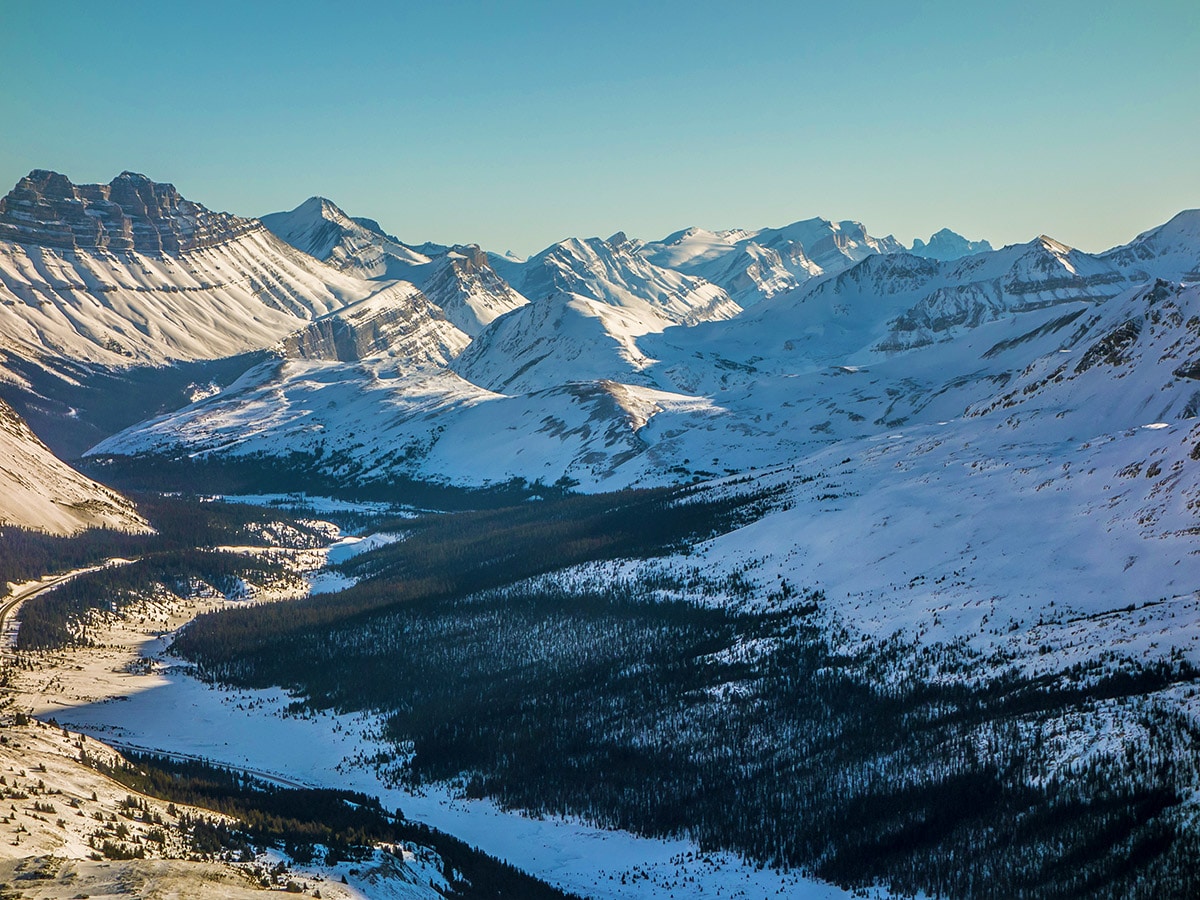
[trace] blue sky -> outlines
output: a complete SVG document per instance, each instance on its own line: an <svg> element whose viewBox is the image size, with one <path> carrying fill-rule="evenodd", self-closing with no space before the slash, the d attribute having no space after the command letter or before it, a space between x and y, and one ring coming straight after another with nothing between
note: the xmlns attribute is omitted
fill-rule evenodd
<svg viewBox="0 0 1200 900"><path fill-rule="evenodd" d="M313 194L328 196L353 215L369 215L406 241L474 242L527 254L568 235L628 234L655 239L681 227L762 227L814 216L860 219L875 234L893 233L906 242L944 226L999 244L1027 240L1043 232L1087 250L1105 249L1200 203L1200 5L1193 0L1134 3L629 3L220 3L53 3L4 0L0 18L0 183L6 188L32 168L54 168L79 181L107 181L124 168L143 172L214 208L250 215L291 208Z"/></svg>

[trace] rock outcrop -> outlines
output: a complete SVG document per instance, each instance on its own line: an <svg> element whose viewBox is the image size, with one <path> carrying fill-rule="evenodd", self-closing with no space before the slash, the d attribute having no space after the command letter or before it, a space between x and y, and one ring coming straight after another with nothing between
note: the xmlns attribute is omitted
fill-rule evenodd
<svg viewBox="0 0 1200 900"><path fill-rule="evenodd" d="M125 171L107 184L74 185L66 176L48 170L35 170L20 180L9 194L0 199L0 240L64 249L98 249L116 252L131 251L157 256L216 246L263 227L259 221L213 211L182 197L174 185L157 183L142 175Z"/></svg>

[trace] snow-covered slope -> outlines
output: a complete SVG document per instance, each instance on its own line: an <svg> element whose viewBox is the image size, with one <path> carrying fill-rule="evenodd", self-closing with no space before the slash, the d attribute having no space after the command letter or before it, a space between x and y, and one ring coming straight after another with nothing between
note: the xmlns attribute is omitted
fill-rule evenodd
<svg viewBox="0 0 1200 900"><path fill-rule="evenodd" d="M261 221L271 232L290 245L344 272L363 278L406 278L409 267L429 262L429 257L385 233L373 220L351 218L332 202L322 197L312 197L291 211L273 213L262 216Z"/></svg>
<svg viewBox="0 0 1200 900"><path fill-rule="evenodd" d="M524 263L507 265L507 278L520 277L513 283L527 299L536 300L560 293L569 293L638 312L651 311L657 317L673 323L686 324L730 318L738 314L741 309L722 288L703 279L660 267L641 257L624 235L619 233L606 241L598 238L565 240L539 253Z"/></svg>
<svg viewBox="0 0 1200 900"><path fill-rule="evenodd" d="M982 252L990 252L995 248L986 240L971 241L946 227L931 236L928 243L917 237L908 252L914 255L947 261Z"/></svg>
<svg viewBox="0 0 1200 900"><path fill-rule="evenodd" d="M1131 242L1101 254L1101 258L1123 272L1133 280L1146 280L1152 278L1162 278L1174 281L1200 281L1200 209L1182 211L1166 223L1139 235Z"/></svg>
<svg viewBox="0 0 1200 900"><path fill-rule="evenodd" d="M493 321L454 364L455 370L465 378L495 391L514 392L540 390L567 383L602 380L651 384L639 374L655 361L638 348L637 338L676 326L729 319L742 311L723 290L706 280L654 266L637 254L638 245L619 233L608 239L568 240L555 245L521 265L509 264L509 271L520 275L522 288L533 301Z"/></svg>
<svg viewBox="0 0 1200 900"><path fill-rule="evenodd" d="M335 316L295 339L294 353L316 361L265 369L236 389L130 430L95 448L97 453L188 452L285 454L340 452L339 462L368 480L395 474L474 485L515 477L552 482L565 477L592 489L677 482L805 458L839 442L867 440L891 430L958 421L1014 394L1031 403L1038 395L1022 386L1045 365L1057 366L1080 340L1098 340L1134 314L1122 311L1130 279L1106 261L1043 239L945 262L897 252L868 254L855 266L763 303L729 320L678 326L679 308L631 290L630 241L569 242L512 269L546 285L568 280L592 293L550 292L493 320L448 364L449 372L437 368L458 346L448 334L421 343L432 352L403 351L425 364L418 372L369 335L361 340L334 337L346 317ZM1096 389L1114 406L1181 416L1189 414L1191 393L1163 386L1188 384L1190 376L1158 372L1132 397L1133 380L1120 379ZM1045 428L1100 431L1130 427L1130 421L1104 418L1090 405L1086 414L1047 419ZM1171 340L1186 348L1189 313L1169 319L1178 334L1155 352L1175 369L1191 365L1192 350L1167 353ZM506 455L499 459L487 443L502 432Z"/></svg>
<svg viewBox="0 0 1200 900"><path fill-rule="evenodd" d="M432 302L438 305L452 322L465 333L474 336L495 319L529 302L495 271L489 260L489 256L476 245L452 247L428 264L410 270L407 277L419 285Z"/></svg>
<svg viewBox="0 0 1200 900"><path fill-rule="evenodd" d="M660 331L672 324L647 306L639 309L611 305L577 294L561 293L545 297L501 318L484 330L452 365L457 373L468 380L494 391L512 393L540 390L571 382L607 379L639 380L640 372L654 361L640 351L635 338L650 331Z"/></svg>
<svg viewBox="0 0 1200 900"><path fill-rule="evenodd" d="M70 535L92 527L103 527L131 531L144 531L149 527L129 502L116 493L78 473L56 458L8 404L0 400L0 523L40 530L53 534Z"/></svg>
<svg viewBox="0 0 1200 900"><path fill-rule="evenodd" d="M281 242L255 221L212 212L179 197L175 189L126 172L108 185L73 185L62 176L35 170L0 202L0 337L0 352L25 358L52 360L62 358L121 367L178 360L215 359L274 344L309 320L370 296L380 285L342 274Z"/></svg>
<svg viewBox="0 0 1200 900"><path fill-rule="evenodd" d="M747 232L738 231L712 232L697 228L690 228L671 235L659 242L644 245L640 254L658 265L706 278L724 288L740 305L749 306L761 300L795 288L810 278L822 274L822 269L806 257L801 246L795 245L781 253L775 249L765 247L746 236Z"/></svg>
<svg viewBox="0 0 1200 900"><path fill-rule="evenodd" d="M508 265L532 301L492 321L455 362L454 369L465 378L495 391L514 392L540 390L563 384L601 379L646 382L637 375L654 361L638 348L637 337L672 327L730 318L741 311L722 289L706 281L655 266L636 255L633 244L619 234L606 241L598 239L563 241L524 263Z"/></svg>
<svg viewBox="0 0 1200 900"><path fill-rule="evenodd" d="M793 290L812 278L838 272L872 254L897 252L904 249L893 237L873 238L860 223L849 221L835 222L815 217L780 228L768 228L751 231L739 229L715 232L693 227L672 234L660 241L644 244L637 252L657 265L705 278L723 287L741 306L749 306L762 300Z"/></svg>
<svg viewBox="0 0 1200 900"><path fill-rule="evenodd" d="M306 360L275 361L256 368L221 394L124 431L92 449L93 455L186 452L226 456L310 454L325 460L343 478L357 482L379 481L398 474L434 481L474 485L504 483L514 478L551 483L567 477L586 490L601 490L628 483L665 483L671 479L638 433L653 416L672 410L688 416L714 413L704 400L608 382L570 384L518 396L505 396L482 389L445 370L405 371L390 360L376 358L351 364Z"/></svg>
<svg viewBox="0 0 1200 900"><path fill-rule="evenodd" d="M1000 393L968 411L971 416L1009 417L1017 421L1037 412L1056 424L1050 428L1078 435L1081 421L1095 432L1115 432L1152 423L1195 419L1200 413L1200 319L1200 285L1187 286L1161 280L1131 290L1074 323L1058 351L1031 362Z"/></svg>
<svg viewBox="0 0 1200 900"><path fill-rule="evenodd" d="M900 253L870 255L855 266L762 303L731 322L703 326L688 333L672 333L668 338L682 349L714 354L728 362L768 369L822 365L860 365L878 361L881 356L946 340L960 331L1013 313L1075 302L1099 303L1120 292L1129 283L1124 275L1103 261L1043 237L1030 242L947 262ZM667 352L655 345L648 351L657 355Z"/></svg>
<svg viewBox="0 0 1200 900"><path fill-rule="evenodd" d="M786 581L822 590L825 620L857 637L880 641L897 635L929 645L960 645L979 657L964 678L998 674L1010 665L1037 675L1107 655L1129 656L1139 663L1163 660L1179 647L1193 663L1200 662L1200 561L1195 552L1195 498L1200 490L1200 428L1188 421L1093 435L1079 416L1074 437L1040 439L1049 417L1031 417L1019 425L988 417L901 429L837 445L746 480L734 490L780 489L780 510L697 550L680 563L714 573L742 571L764 586Z"/></svg>

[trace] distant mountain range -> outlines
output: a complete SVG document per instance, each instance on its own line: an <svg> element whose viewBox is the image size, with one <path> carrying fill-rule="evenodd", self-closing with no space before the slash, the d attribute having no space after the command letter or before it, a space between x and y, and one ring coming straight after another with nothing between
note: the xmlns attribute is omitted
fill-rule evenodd
<svg viewBox="0 0 1200 900"><path fill-rule="evenodd" d="M691 227L659 240L571 238L522 261L468 245L408 244L320 197L256 221L213 212L140 175L125 172L108 185L74 185L62 175L35 170L0 202L0 350L4 397L62 452L72 456L94 444L93 457L141 454L303 459L355 481L378 482L399 477L477 487L510 480L573 483L586 490L668 483L789 462L837 440L865 439L888 428L959 418L968 410L986 409L1041 356L1066 350L1087 338L1100 311L1124 308L1146 282L1195 280L1200 263L1200 213L1189 212L1104 254L1085 254L1045 237L997 250L943 230L908 250L892 237L873 238L860 223L810 219L780 228L713 232ZM1130 426L1115 404L1086 418L1090 432ZM1183 378L1161 388L1159 408L1186 408L1190 389Z"/></svg>

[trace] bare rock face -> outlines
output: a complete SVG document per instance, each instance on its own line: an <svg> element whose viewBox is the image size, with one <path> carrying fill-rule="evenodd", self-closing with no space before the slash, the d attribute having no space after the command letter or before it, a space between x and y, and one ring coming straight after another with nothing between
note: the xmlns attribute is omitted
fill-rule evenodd
<svg viewBox="0 0 1200 900"><path fill-rule="evenodd" d="M456 245L429 265L429 273L421 283L425 294L444 311L448 319L469 335L475 336L494 319L525 304L527 300L501 277L490 265L487 254L477 245Z"/></svg>
<svg viewBox="0 0 1200 900"><path fill-rule="evenodd" d="M469 337L455 327L422 292L409 282L394 282L364 300L311 322L282 342L282 354L288 358L356 362L371 357L388 356L413 369L428 365L445 365L469 343Z"/></svg>
<svg viewBox="0 0 1200 900"><path fill-rule="evenodd" d="M157 183L140 174L124 172L108 184L74 185L65 175L45 170L35 170L20 180L8 195L0 199L0 240L66 249L102 249L116 252L131 251L158 256L218 245L261 227L259 221L211 211L182 197L173 185Z"/></svg>

